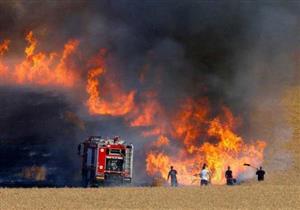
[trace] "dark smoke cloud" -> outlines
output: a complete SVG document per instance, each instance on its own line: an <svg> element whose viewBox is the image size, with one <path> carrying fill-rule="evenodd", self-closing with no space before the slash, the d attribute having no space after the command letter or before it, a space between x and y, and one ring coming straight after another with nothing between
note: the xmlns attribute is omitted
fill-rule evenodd
<svg viewBox="0 0 300 210"><path fill-rule="evenodd" d="M299 58L300 34L299 26L300 26L299 4L286 4L277 2L275 5L264 5L258 8L257 14L248 25L246 33L246 40L251 41L251 47L239 50L235 60L236 70L234 76L234 85L230 87L228 94L230 98L240 103L233 104L246 119L248 119L249 135L254 138L263 138L268 139L268 145L266 153L267 161L270 170L284 169L291 167L291 154L283 148L286 143L291 140L293 131L287 122L286 113L286 108L283 101L290 89L300 85L299 68L298 62Z"/></svg>
<svg viewBox="0 0 300 210"><path fill-rule="evenodd" d="M38 92L35 90L27 89L6 88L2 87L0 91L0 96L1 100L0 104L1 116L0 128L1 132L0 137L0 181L6 183L14 177L18 177L24 168L33 166L46 167L48 180L49 184L70 184L78 170L75 164L72 166L75 151L72 151L75 146L76 140L79 136L80 127L67 119L66 116L66 111L75 111L73 107L66 103L64 96L51 92ZM22 179L20 176L18 179Z"/></svg>
<svg viewBox="0 0 300 210"><path fill-rule="evenodd" d="M274 117L274 129L266 128L267 132L260 129L266 122L255 117L257 113L279 114L283 108L279 105L282 90L287 86L299 84L299 76L293 56L299 52L299 2L276 1L263 3L228 1L215 2L205 1L134 1L130 0L108 1L58 1L50 0L48 1L1 1L0 6L0 37L15 40L12 48L23 49L25 45L23 38L26 31L33 30L37 35L42 45L49 50L59 48L70 38L78 38L81 42L80 49L83 55L88 57L102 48L107 48L110 55L107 59L108 68L117 75L116 80L121 79L126 89L135 89L146 90L155 88L159 93L159 99L167 107L174 107L183 97L208 97L213 105L217 107L221 104L226 104L245 119L243 132L252 138L271 138L277 148L283 138L288 138L289 132L283 122ZM121 119L109 119L105 117L94 117L88 116L81 101L68 99L55 91L41 92L35 89L28 90L1 88L0 102L1 132L1 171L15 173L16 168L34 164L45 165L50 168L68 166L67 174L56 168L55 183L64 184L77 179L72 174L79 173L78 167L79 163L75 153L77 143L87 135L101 135L105 136L120 135L132 140L141 149L146 140L140 140L136 131L128 130ZM85 122L85 130L83 131L62 117L66 111L77 113ZM138 79L145 66L148 66L143 86ZM28 156L31 151L37 151L38 157ZM8 175L1 175L0 179L9 179ZM46 158L39 158L46 154L51 154ZM86 76L85 68L81 75ZM9 53L19 53L17 50Z"/></svg>

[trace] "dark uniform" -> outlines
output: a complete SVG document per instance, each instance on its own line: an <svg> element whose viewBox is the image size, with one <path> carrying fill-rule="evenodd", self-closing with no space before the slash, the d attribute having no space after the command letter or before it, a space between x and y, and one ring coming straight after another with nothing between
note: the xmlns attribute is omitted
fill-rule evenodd
<svg viewBox="0 0 300 210"><path fill-rule="evenodd" d="M263 181L264 179L265 172L262 168L261 166L260 169L258 169L256 173L258 181Z"/></svg>
<svg viewBox="0 0 300 210"><path fill-rule="evenodd" d="M230 167L227 168L229 169L225 172L225 176L227 183L227 185L233 185L234 183L232 172L230 169Z"/></svg>
<svg viewBox="0 0 300 210"><path fill-rule="evenodd" d="M168 174L168 181L171 176L171 186L173 187L177 187L178 184L177 179L177 171L171 167L171 169Z"/></svg>

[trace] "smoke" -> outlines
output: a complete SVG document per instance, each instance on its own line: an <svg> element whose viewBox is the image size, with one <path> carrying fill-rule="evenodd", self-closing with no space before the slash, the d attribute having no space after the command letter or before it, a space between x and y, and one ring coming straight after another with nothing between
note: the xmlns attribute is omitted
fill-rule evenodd
<svg viewBox="0 0 300 210"><path fill-rule="evenodd" d="M0 3L0 40L7 38L12 40L11 50L7 56L18 57L25 47L24 36L31 29L39 39L39 48L49 50L60 49L67 40L74 38L80 40L80 51L77 64L82 86L87 76L87 68L82 60L86 60L103 48L107 49L106 65L113 81L119 82L126 91L138 89L136 101L142 100L142 92L155 90L159 101L165 109L171 112L177 109L184 98L208 98L214 112L219 112L220 106L224 104L232 109L234 113L243 119L243 125L240 131L250 139L263 139L268 141L266 160L270 170L286 168L290 163L292 157L281 148L291 137L292 130L284 119L284 106L282 102L286 89L291 86L299 85L299 76L297 62L299 51L299 4L295 2L252 3L248 2L242 3L234 1L224 2L174 1L55 1L51 0L41 3L34 1L12 1ZM86 95L81 91L65 91L58 88L41 89L36 87L26 88L1 87L0 104L1 130L1 165L1 180L10 180L11 176L20 173L23 167L31 167L35 165L47 168L47 179L53 181L54 185L74 184L79 180L80 166L79 159L76 155L76 145L87 136L92 135L113 136L118 135L135 144L138 160L145 158L144 149L152 139L140 137L140 129L129 128L125 119L120 117L114 118L106 116L89 116L85 105ZM146 177L144 162L136 160L136 179L141 182Z"/></svg>
<svg viewBox="0 0 300 210"><path fill-rule="evenodd" d="M2 87L0 93L1 101L0 105L1 109L1 121L0 125L1 135L0 139L1 149L0 155L1 159L0 165L1 182L8 183L11 181L22 181L22 177L24 178L28 177L29 170L38 168L42 169L35 175L31 175L34 181L37 176L39 181L43 181L42 177L47 176L47 184L54 185L70 184L74 178L73 176L79 169L76 165L72 165L74 156L72 150L75 146L77 137L79 139L81 127L69 120L66 116L69 111L76 111L74 107L67 103L63 95L52 92L43 92L31 89L17 88L6 88ZM38 171L34 170L33 174Z"/></svg>
<svg viewBox="0 0 300 210"><path fill-rule="evenodd" d="M265 163L269 171L273 171L291 168L292 157L286 146L288 142L292 140L293 128L289 125L287 115L287 108L284 102L288 90L292 88L300 85L299 69L297 64L299 48L299 14L296 13L296 8L299 8L299 4L291 4L287 5L279 3L272 5L264 5L258 8L257 15L252 18L247 29L245 38L251 42L251 47L239 50L235 60L237 61L235 65L237 70L234 76L234 85L231 87L228 95L234 100L238 100L239 104L233 106L238 106L239 111L243 113L245 119L249 119L249 135L255 138L259 138L268 139L268 146L266 152L266 159Z"/></svg>

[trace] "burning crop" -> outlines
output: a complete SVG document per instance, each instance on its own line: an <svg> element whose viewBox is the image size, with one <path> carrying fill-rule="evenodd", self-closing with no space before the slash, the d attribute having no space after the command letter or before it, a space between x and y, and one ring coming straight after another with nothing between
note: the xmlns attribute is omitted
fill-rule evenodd
<svg viewBox="0 0 300 210"><path fill-rule="evenodd" d="M236 124L236 120L228 108L223 107L223 113L216 117L210 118L207 106L200 101L189 100L182 103L184 104L178 112L171 126L171 132L164 134L170 137L160 136L157 141L151 149L147 156L147 172L153 176L158 175L166 178L168 173L168 166L174 165L178 171L179 183L186 185L191 185L194 179L193 175L199 173L203 164L207 164L212 173L211 182L214 184L225 184L225 179L224 174L227 166L232 166L234 174L238 177L247 172L247 168L243 167L243 162L248 162L254 165L260 165L263 161L263 153L266 145L265 141L258 140L251 143L245 143L244 139L233 131Z"/></svg>
<svg viewBox="0 0 300 210"><path fill-rule="evenodd" d="M5 39L0 48L0 66L1 70L0 71L1 79L2 83L15 84L25 85L27 84L31 85L52 86L58 86L69 87L73 86L77 78L76 71L72 68L73 64L71 62L70 56L76 52L76 49L79 43L77 40L71 40L65 44L61 52L52 52L48 53L44 52L37 52L38 41L34 36L33 32L31 30L26 36L26 40L28 44L24 51L24 57L14 62L14 64L6 65L5 62L5 58L2 58L9 48L8 46L10 41L6 40Z"/></svg>
<svg viewBox="0 0 300 210"><path fill-rule="evenodd" d="M32 85L45 87L61 87L76 91L81 87L78 83L84 83L86 87L81 89L85 96L82 101L90 115L101 116L122 117L128 129L137 129L140 134L140 138L146 138L151 140L151 144L145 146L146 150L146 173L150 176L166 179L170 165L174 165L178 173L179 184L192 185L195 174L198 174L203 164L207 164L212 173L211 182L215 184L225 184L224 173L228 165L232 166L234 175L238 177L247 173L247 168L242 166L245 162L255 165L260 165L264 159L264 150L266 146L266 142L262 140L247 141L237 133L238 121L228 107L220 105L220 110L217 114L213 113L208 99L202 98L185 97L176 108L168 109L162 105L158 98L159 93L155 89L147 90L132 89L128 91L123 88L121 82L113 80L105 62L107 50L102 49L94 56L85 62L78 58L80 42L74 39L69 40L58 52L44 52L39 50L39 42L31 30L25 37L27 45L24 51L24 56L11 64L5 55L9 50L10 40L4 40L0 46L0 79L4 84L15 85ZM79 73L79 67L84 69L88 74L82 77ZM80 67L76 64L75 59L81 60L84 64ZM136 99L139 94L139 100Z"/></svg>
<svg viewBox="0 0 300 210"><path fill-rule="evenodd" d="M100 88L99 78L105 74L104 58L103 57L105 54L105 50L101 50L98 56L90 60L89 65L91 67L88 73L88 79L86 87L86 90L89 96L87 103L88 109L91 114L104 115L118 116L122 116L128 113L133 109L134 105L134 101L135 91L132 91L126 94L117 83L110 80L106 81L106 85L103 87L108 93L99 92ZM108 99L104 101L104 94Z"/></svg>

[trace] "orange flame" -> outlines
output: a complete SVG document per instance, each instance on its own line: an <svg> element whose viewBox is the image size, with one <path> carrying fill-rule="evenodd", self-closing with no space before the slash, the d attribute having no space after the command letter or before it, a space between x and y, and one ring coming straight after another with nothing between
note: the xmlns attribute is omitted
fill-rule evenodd
<svg viewBox="0 0 300 210"><path fill-rule="evenodd" d="M137 116L137 118L133 120L130 124L132 127L149 126L153 124L155 115L157 113L158 109L158 107L156 101L148 101L150 102L142 105L141 109L143 113Z"/></svg>
<svg viewBox="0 0 300 210"><path fill-rule="evenodd" d="M4 40L3 43L0 44L0 76L3 77L7 74L8 70L7 66L3 63L1 56L2 56L6 53L4 52L7 52L9 48L10 40Z"/></svg>
<svg viewBox="0 0 300 210"><path fill-rule="evenodd" d="M130 124L131 127L141 127L145 130L142 131L142 136L145 137L155 136L160 135L164 133L166 129L164 124L162 123L164 118L165 118L163 110L159 103L157 99L157 94L153 91L146 91L146 92L142 94L142 101L138 104L137 104L136 108L132 114L128 117Z"/></svg>
<svg viewBox="0 0 300 210"><path fill-rule="evenodd" d="M139 127L152 126L154 125L159 114L163 113L162 112L161 108L156 98L156 94L152 91L147 91L149 92L145 92L142 96L144 99L140 104L139 102L139 106L131 120L130 125L130 126L135 127Z"/></svg>
<svg viewBox="0 0 300 210"><path fill-rule="evenodd" d="M248 170L242 164L249 163L253 165L258 165L262 163L264 149L267 144L263 141L258 141L248 144L244 142L243 138L234 133L233 129L236 123L236 120L228 108L223 108L223 115L210 119L208 105L207 101L196 101L188 99L183 105L174 119L172 123L172 132L168 134L172 136L173 141L169 141L168 136L160 136L158 140L154 143L146 159L147 166L146 166L148 174L152 176L159 174L165 179L168 173L168 169L172 164L178 172L178 179L181 184L190 185L195 181L195 174L199 174L202 164L206 163L211 171L212 175L211 180L212 184L224 184L226 180L224 174L228 166L232 166L231 167L235 176L241 176ZM166 138L168 143L164 143ZM175 138L179 141L174 141Z"/></svg>
<svg viewBox="0 0 300 210"><path fill-rule="evenodd" d="M75 53L76 49L80 42L76 40L71 40L65 44L64 49L61 53L52 52L47 54L48 53L41 52L35 53L38 42L32 31L27 34L26 39L28 45L25 49L25 53L26 57L14 66L15 67L5 65L2 63L0 63L0 72L1 78L5 83L20 84L46 85L70 87L74 85L77 78L75 69L72 69L72 63L68 58ZM8 41L4 41L0 48L0 55L1 55L8 50Z"/></svg>
<svg viewBox="0 0 300 210"><path fill-rule="evenodd" d="M209 113L209 108L207 100L201 100L196 102L191 99L187 99L183 104L180 112L176 116L172 123L173 131L172 135L176 138L182 139L185 146L188 152L192 153L197 141L197 138L202 134L206 132L205 128L205 124Z"/></svg>
<svg viewBox="0 0 300 210"><path fill-rule="evenodd" d="M0 44L0 56L1 56L6 52L7 52L9 48L10 40L4 40L3 43Z"/></svg>
<svg viewBox="0 0 300 210"><path fill-rule="evenodd" d="M90 69L88 73L88 79L86 87L86 90L89 96L86 104L87 104L90 114L92 114L118 116L124 115L130 112L134 107L134 101L135 91L130 91L128 94L122 91L118 85L112 81L108 81L107 85L106 85L105 89L109 90L109 94L110 100L104 100L104 93L100 94L100 85L99 78L105 76L105 71L103 59L103 53L104 53L103 49L97 57L99 59L92 59L89 65L96 65L96 67Z"/></svg>
<svg viewBox="0 0 300 210"><path fill-rule="evenodd" d="M206 142L200 148L201 152L205 154L205 160L210 167L214 174L212 178L212 183L225 183L225 179L224 174L227 166L231 166L235 174L242 173L246 168L242 165L245 163L251 163L252 165L256 165L260 164L263 160L263 152L266 145L265 142L259 140L251 144L246 144L241 137L234 133L232 129L232 125L233 124L229 123L235 121L232 115L227 108L227 113L229 113L229 118L226 122L222 124L218 118L213 119L210 123L210 127L208 130L208 134L217 138L219 141L218 143L214 144Z"/></svg>
<svg viewBox="0 0 300 210"><path fill-rule="evenodd" d="M155 153L151 151L150 151L147 156L146 163L146 169L148 173L148 174L153 176L157 173L159 173L163 176L162 177L166 178L168 174L168 168L170 167L171 163L170 158L166 155L162 153ZM158 169L160 170L157 170Z"/></svg>
<svg viewBox="0 0 300 210"><path fill-rule="evenodd" d="M141 128L142 137L156 137L156 141L151 144L146 160L147 173L152 176L158 175L166 179L170 165L174 165L178 173L178 179L181 184L190 185L195 179L194 175L199 173L203 163L207 164L212 173L211 182L215 184L225 184L224 172L229 164L235 176L242 176L247 170L242 164L247 163L258 166L263 160L263 154L266 143L260 140L245 144L245 140L234 132L238 124L236 119L228 108L224 107L221 114L214 117L209 107L209 103L207 99L198 100L188 99L184 101L178 110L164 110L153 90L142 93L138 104L135 100L136 91L124 91L118 81L112 79L107 71L104 60L107 50L100 50L98 55L89 60L87 66L88 70L85 90L87 94L86 105L90 114L95 115L125 116L130 127ZM38 50L39 44L33 33L29 32L25 38L28 44L24 53L24 58L7 62L5 54L9 49L10 40L4 40L0 45L0 79L2 83L22 85L58 86L74 88L79 79L78 70L72 59L76 54L79 44L79 40L71 40L66 43L62 51L46 53ZM143 83L145 76L145 72L149 73L149 65L146 65L139 81Z"/></svg>
<svg viewBox="0 0 300 210"><path fill-rule="evenodd" d="M154 146L159 147L169 145L169 140L166 136L160 135L158 139L153 143Z"/></svg>
<svg viewBox="0 0 300 210"><path fill-rule="evenodd" d="M25 53L27 57L27 58L33 55L37 45L37 41L35 37L34 38L33 33L31 30L27 35L25 39L26 39L26 40L29 44L29 45L27 48L26 46Z"/></svg>
<svg viewBox="0 0 300 210"><path fill-rule="evenodd" d="M161 134L162 133L162 129L160 128L153 128L149 130L147 130L142 132L142 135L145 137L156 136Z"/></svg>
<svg viewBox="0 0 300 210"><path fill-rule="evenodd" d="M2 83L7 84L53 86L61 86L71 88L73 88L78 81L79 80L78 69L76 69L76 65L71 58L76 52L79 44L79 40L70 40L65 44L62 52L52 52L48 53L42 52L37 52L38 41L31 30L26 36L25 39L29 45L25 49L25 57L17 62L14 61L15 65L6 65L2 56L8 51L9 39L0 44L0 79ZM124 115L133 110L135 91L130 91L128 94L121 90L121 88L118 83L111 80L106 76L103 59L103 49L98 56L96 56L89 60L88 65L90 69L88 72L88 80L86 86L86 90L88 95L88 99L86 103L91 114L110 115L115 116ZM105 77L106 81L105 85L101 86L105 90L100 92L100 84L99 79L101 77Z"/></svg>

